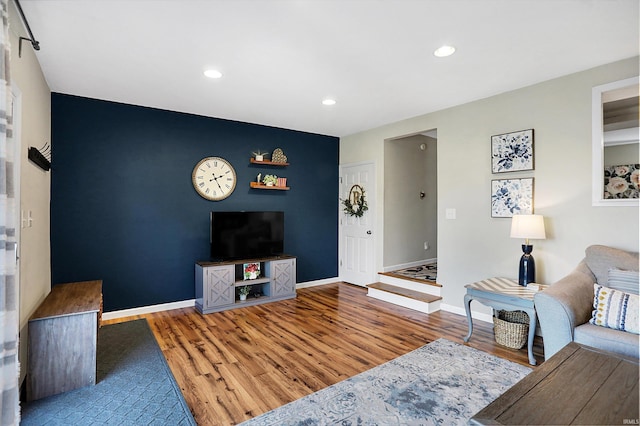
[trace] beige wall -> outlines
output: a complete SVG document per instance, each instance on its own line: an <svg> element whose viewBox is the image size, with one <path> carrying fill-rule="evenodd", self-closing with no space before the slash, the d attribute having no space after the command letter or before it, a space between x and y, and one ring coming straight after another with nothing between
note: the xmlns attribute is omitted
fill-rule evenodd
<svg viewBox="0 0 640 426"><path fill-rule="evenodd" d="M386 270L390 267L437 257L437 152L435 139L422 135L415 135L388 141L384 144L385 153L384 186L385 199L384 208L384 266ZM430 248L425 251L424 246L425 241L429 243ZM422 190L426 196L421 200L419 196ZM420 149L421 144L426 146L425 150Z"/></svg>
<svg viewBox="0 0 640 426"><path fill-rule="evenodd" d="M491 276L516 276L522 241L509 238L510 220L490 217L490 180L507 177L535 177L534 211L545 216L547 239L533 243L539 282L551 283L568 273L584 255L584 249L591 244L603 244L638 251L638 207L591 207L591 90L594 86L638 75L638 58L635 57L474 102L406 120L342 138L340 146L340 163L373 161L378 171L385 170L384 141L434 128L438 129L438 241L439 281L443 286L444 305L447 309L463 313L464 285ZM530 128L535 129L535 171L493 175L490 166L490 136ZM377 172L378 199L376 233L384 236L384 173ZM377 270L382 270L384 239L380 239L377 249ZM456 209L457 220L444 219L446 208ZM473 308L489 313L489 308Z"/></svg>
<svg viewBox="0 0 640 426"><path fill-rule="evenodd" d="M18 58L18 36L27 36L13 2L10 3L11 80L20 91L19 106L20 110L18 116L20 120L19 136L21 145L20 182L20 210L26 212L31 211L33 219L32 226L20 229L20 343L21 382L26 372L27 334L27 325L28 319L50 290L51 280L50 257L50 199L51 171L45 172L27 159L28 147L41 148L46 142L51 143L51 112L50 91L30 43L23 41L22 58Z"/></svg>

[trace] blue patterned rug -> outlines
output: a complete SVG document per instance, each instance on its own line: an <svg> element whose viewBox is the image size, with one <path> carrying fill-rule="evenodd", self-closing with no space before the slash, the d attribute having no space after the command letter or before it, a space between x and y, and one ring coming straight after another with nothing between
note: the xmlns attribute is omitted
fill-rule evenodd
<svg viewBox="0 0 640 426"><path fill-rule="evenodd" d="M532 369L444 339L440 339L410 353L243 423L242 426L293 425L307 426L316 425L466 425L470 418L529 373Z"/></svg>
<svg viewBox="0 0 640 426"><path fill-rule="evenodd" d="M98 336L97 359L97 382L95 386L89 386L27 403L22 404L22 425L52 426L57 425L196 425L189 409L146 320L137 320L100 327Z"/></svg>

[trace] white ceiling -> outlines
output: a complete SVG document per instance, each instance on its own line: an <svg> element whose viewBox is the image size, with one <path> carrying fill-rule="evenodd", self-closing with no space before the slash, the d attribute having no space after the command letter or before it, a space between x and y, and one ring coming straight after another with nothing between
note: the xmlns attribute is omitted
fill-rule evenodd
<svg viewBox="0 0 640 426"><path fill-rule="evenodd" d="M518 88L639 54L639 0L214 0L21 0L22 9L41 48L37 56L52 92L69 94L336 136L343 136ZM458 52L447 58L436 58L432 52L443 43L455 46ZM225 73L222 79L212 80L202 75L211 66ZM334 97L338 103L331 107L320 104L325 97ZM13 28L14 32L26 36L26 30ZM22 49L32 49L26 42Z"/></svg>

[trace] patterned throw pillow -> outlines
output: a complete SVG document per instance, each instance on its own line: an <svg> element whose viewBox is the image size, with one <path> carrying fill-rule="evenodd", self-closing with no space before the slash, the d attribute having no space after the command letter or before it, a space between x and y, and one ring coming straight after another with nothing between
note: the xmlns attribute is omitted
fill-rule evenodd
<svg viewBox="0 0 640 426"><path fill-rule="evenodd" d="M637 295L639 294L639 271L631 271L614 268L610 268L608 271L608 279L607 286L616 290Z"/></svg>
<svg viewBox="0 0 640 426"><path fill-rule="evenodd" d="M631 294L594 284L594 299L592 316L590 323L596 325L637 334L640 334L639 314L640 306L640 296Z"/></svg>

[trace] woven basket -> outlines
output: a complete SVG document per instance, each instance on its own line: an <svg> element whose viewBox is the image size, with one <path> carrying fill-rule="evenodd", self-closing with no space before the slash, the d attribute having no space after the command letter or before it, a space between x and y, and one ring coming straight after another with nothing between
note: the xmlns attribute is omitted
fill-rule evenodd
<svg viewBox="0 0 640 426"><path fill-rule="evenodd" d="M524 311L505 311L501 310L493 317L495 341L499 344L514 349L520 349L527 344L529 327L529 317Z"/></svg>

